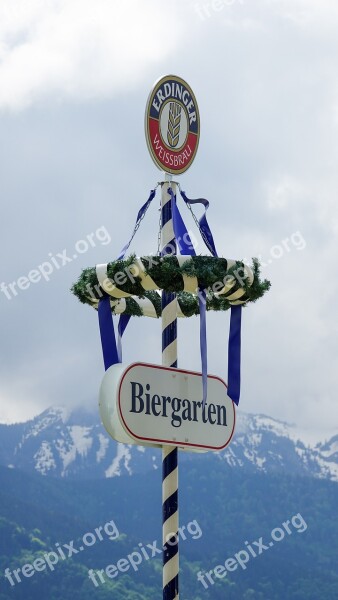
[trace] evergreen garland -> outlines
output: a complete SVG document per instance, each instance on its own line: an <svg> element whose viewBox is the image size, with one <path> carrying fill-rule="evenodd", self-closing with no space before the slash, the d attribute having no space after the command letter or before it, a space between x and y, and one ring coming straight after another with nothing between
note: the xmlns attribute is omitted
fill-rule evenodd
<svg viewBox="0 0 338 600"><path fill-rule="evenodd" d="M197 278L200 288L206 288L207 310L224 311L230 308L232 303L226 298L240 288L246 292L241 299L246 303L254 302L268 291L271 285L268 280L260 280L260 265L258 260L254 257L251 268L254 276L253 284L249 284L248 278L244 273L244 263L238 260L231 268L227 269L227 259L207 256L195 256L181 266L174 254L162 257L156 256L142 257L141 260L147 274L155 281L159 288L169 292L175 292L182 312L187 317L199 314L198 296L183 291L183 275ZM155 309L157 317L161 317L161 297L157 291L145 291L142 286L140 278L132 272L135 265L135 254L126 259L108 263L107 268L108 278L113 281L118 289L141 299L146 298L151 301ZM103 294L98 281L95 268L86 268L71 289L80 302L91 305L99 300ZM215 295L210 288L217 282L222 282L226 276L228 281L230 276L234 276L234 285L226 294ZM127 297L125 314L136 316L142 316L142 311L139 305L133 298ZM111 297L113 304L112 313L120 302Z"/></svg>

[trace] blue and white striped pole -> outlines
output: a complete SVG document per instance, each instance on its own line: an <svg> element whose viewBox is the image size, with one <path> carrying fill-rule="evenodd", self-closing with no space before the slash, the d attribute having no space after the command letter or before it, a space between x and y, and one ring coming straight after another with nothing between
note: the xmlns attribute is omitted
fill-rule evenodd
<svg viewBox="0 0 338 600"><path fill-rule="evenodd" d="M162 498L163 520L163 600L179 600L179 559L178 536L178 452L177 447L169 446L162 446ZM177 305L176 294L162 291L162 366L177 367ZM168 193L168 188L171 187L176 197L177 185L171 182L171 176L166 173L166 181L162 183L161 204L161 254L176 254L177 251L172 218L171 197Z"/></svg>

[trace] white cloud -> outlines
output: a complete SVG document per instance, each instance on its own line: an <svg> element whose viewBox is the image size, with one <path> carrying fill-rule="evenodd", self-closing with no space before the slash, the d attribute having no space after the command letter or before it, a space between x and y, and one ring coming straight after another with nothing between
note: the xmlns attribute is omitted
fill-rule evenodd
<svg viewBox="0 0 338 600"><path fill-rule="evenodd" d="M335 29L338 18L338 6L336 0L265 0L266 4L274 7L277 13L281 14L295 24L304 29L315 29L317 33L322 34L325 28Z"/></svg>
<svg viewBox="0 0 338 600"><path fill-rule="evenodd" d="M205 196L212 202L208 215L219 253L229 258L259 256L269 264L262 273L273 281L271 291L257 304L246 309L243 324L243 410L266 413L310 427L337 422L337 372L333 358L337 355L336 278L336 235L338 231L337 184L337 36L338 4L308 0L245 0L200 20L193 4L179 0L171 4L149 0L144 2L32 1L6 3L21 9L0 17L2 36L0 75L0 106L14 108L36 104L33 111L0 115L4 142L1 156L5 202L0 243L5 260L0 280L12 281L54 251L73 244L81 232L91 232L95 223L104 223L112 233L117 202L125 202L110 248L99 249L56 275L53 281L29 290L10 302L1 294L2 307L1 336L9 342L2 366L1 395L3 411L13 419L55 403L94 403L103 368L95 314L77 304L67 291L83 267L110 259L126 241L139 205L158 174L149 157L143 137L143 104L137 101L140 76L150 82L165 72L180 72L192 85L201 106L202 138L194 167L180 181L190 197ZM125 337L125 360L160 361L160 323L135 319ZM208 314L208 350L210 371L226 378L226 353L229 315ZM179 365L196 370L200 368L198 318L179 324ZM153 206L138 235L133 250L142 255L156 244L157 212ZM307 245L302 252L294 242L279 260L270 253L299 230ZM67 100L92 98L79 108ZM121 90L124 95L101 103L96 98L109 98ZM181 208L188 225L194 224L188 212ZM55 111L52 101L65 100ZM230 28L229 19L240 25ZM129 149L133 134L136 146Z"/></svg>
<svg viewBox="0 0 338 600"><path fill-rule="evenodd" d="M102 97L113 94L117 91L133 89L153 64L158 64L173 51L181 32L180 21L172 10L164 11L157 0L148 0L141 2L134 0L115 2L108 0L25 0L13 0L0 4L0 36L4 41L0 47L0 108L23 108L37 99L52 94L57 98Z"/></svg>

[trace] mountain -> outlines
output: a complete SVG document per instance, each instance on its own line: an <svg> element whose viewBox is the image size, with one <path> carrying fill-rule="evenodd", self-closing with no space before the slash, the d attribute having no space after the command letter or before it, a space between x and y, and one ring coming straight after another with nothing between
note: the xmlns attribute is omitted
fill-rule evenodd
<svg viewBox="0 0 338 600"><path fill-rule="evenodd" d="M0 600L35 600L42 597L51 600L89 600L94 597L103 600L156 600L162 596L162 552L149 559L145 558L137 571L130 567L125 573L128 557L154 547L161 549L161 456L159 450L120 445L109 439L97 416L83 411L68 412L64 407L52 407L27 423L0 426L0 487ZM324 443L308 443L296 428L265 416L239 414L234 440L226 450L220 453L197 454L181 452L179 500L180 528L186 535L180 541L180 597L184 600L319 600L334 600L338 598L337 441L338 435ZM248 561L227 572L226 577L208 584L205 573L214 573L215 567L233 563L235 557ZM89 577L91 568L104 574L110 565L121 565L121 569L96 587ZM61 557L53 568L31 571L33 565L57 551ZM113 523L120 534L115 540L97 533ZM207 586L197 577L201 571ZM77 553L68 554L71 544ZM15 577L14 572L19 572L20 582Z"/></svg>
<svg viewBox="0 0 338 600"><path fill-rule="evenodd" d="M180 467L180 527L186 535L180 542L180 583L182 600L319 600L336 600L338 596L337 548L338 528L337 511L338 487L335 482L322 479L284 474L249 473L240 468L226 471L218 461L210 463L206 454L193 463L186 461ZM38 473L24 473L18 469L0 468L0 600L35 600L42 597L51 600L89 600L93 597L102 600L156 600L161 597L161 554L142 561L138 570L123 571L126 558L157 541L157 547L161 549L161 472L155 469L145 474L81 481L70 478L41 477ZM29 565L49 552L56 552L57 547L65 550L65 558L60 559L53 570L49 568L13 584L5 578L6 568L13 576L14 570ZM200 571L204 574L238 556L247 562L228 573L224 579L217 579L206 588L197 576ZM115 579L107 579L96 588L89 578L89 569L104 570L110 565L120 564L124 561ZM93 533L114 520L120 536L111 542L104 533L102 539ZM69 556L70 539L78 553ZM250 557L247 544L257 552Z"/></svg>
<svg viewBox="0 0 338 600"><path fill-rule="evenodd" d="M120 444L110 438L100 422L98 415L79 410L71 412L64 407L51 407L33 419L24 423L10 425L0 424L0 464L7 467L56 477L82 479L110 478L125 474L129 475L144 473L161 468L161 455L160 450ZM324 442L308 442L304 436L296 427L263 415L254 415L238 413L234 437L229 446L221 452L204 455L180 452L180 460L194 463L202 458L209 464L221 463L224 469L243 469L248 472L275 473L285 473L298 476L302 475L338 481L338 434Z"/></svg>

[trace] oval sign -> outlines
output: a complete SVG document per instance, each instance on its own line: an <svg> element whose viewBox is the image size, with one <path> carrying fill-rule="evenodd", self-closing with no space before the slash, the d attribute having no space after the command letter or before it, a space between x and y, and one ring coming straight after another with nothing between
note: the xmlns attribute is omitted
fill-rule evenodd
<svg viewBox="0 0 338 600"><path fill-rule="evenodd" d="M200 120L198 106L193 92L188 84L180 77L168 75L156 82L148 99L145 116L145 126L146 138L149 151L155 163L160 169L172 174L179 174L184 172L191 166L197 151L200 133Z"/></svg>
<svg viewBox="0 0 338 600"><path fill-rule="evenodd" d="M235 410L233 402L227 395L227 387L224 381L216 376L208 375L208 399L204 408L202 401L202 377L201 373L143 363L134 363L129 366L113 365L106 372L101 386L100 399L100 410L103 423L111 436L121 442L145 445L172 445L193 451L222 450L231 440L235 425Z"/></svg>

